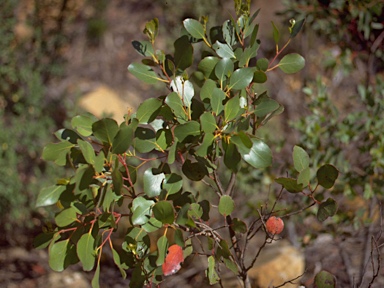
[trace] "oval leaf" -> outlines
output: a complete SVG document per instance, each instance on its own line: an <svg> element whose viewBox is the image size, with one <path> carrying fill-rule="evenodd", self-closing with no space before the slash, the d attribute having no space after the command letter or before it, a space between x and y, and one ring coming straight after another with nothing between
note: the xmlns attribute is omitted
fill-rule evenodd
<svg viewBox="0 0 384 288"><path fill-rule="evenodd" d="M153 71L151 67L140 63L133 63L128 66L128 71L131 73L140 80L148 84L154 84L158 82L158 81L162 81L162 79L158 77L158 75Z"/></svg>
<svg viewBox="0 0 384 288"><path fill-rule="evenodd" d="M83 266L83 270L85 271L89 271L93 269L95 262L96 256L94 246L95 240L90 232L85 234L83 234L77 244L77 254Z"/></svg>
<svg viewBox="0 0 384 288"><path fill-rule="evenodd" d="M162 182L164 181L165 177L164 173L157 174L153 174L152 168L148 168L144 173L143 178L143 185L145 194L149 196L150 197L154 197L159 196L162 190L161 185L162 187Z"/></svg>
<svg viewBox="0 0 384 288"><path fill-rule="evenodd" d="M315 285L315 287L320 288L335 288L336 286L336 279L334 275L328 272L323 270L316 274L314 281Z"/></svg>
<svg viewBox="0 0 384 288"><path fill-rule="evenodd" d="M293 54L288 54L283 57L279 63L278 66L284 73L290 74L295 73L301 70L305 65L305 59L300 55L296 53L291 53Z"/></svg>
<svg viewBox="0 0 384 288"><path fill-rule="evenodd" d="M319 168L317 172L317 176L318 184L327 189L329 189L333 186L335 182L338 177L339 172L338 171L334 166L329 164L325 164Z"/></svg>
<svg viewBox="0 0 384 288"><path fill-rule="evenodd" d="M317 214L317 219L322 222L326 220L328 217L332 217L336 213L337 209L337 204L335 200L331 198L329 198L324 202L322 202L319 206L319 208Z"/></svg>
<svg viewBox="0 0 384 288"><path fill-rule="evenodd" d="M298 146L294 146L293 151L293 157L294 167L296 171L301 172L309 167L309 156L306 151L302 148Z"/></svg>
<svg viewBox="0 0 384 288"><path fill-rule="evenodd" d="M153 210L154 216L157 220L161 221L164 224L172 224L174 221L175 217L175 213L173 207L171 203L167 201L159 201L153 206Z"/></svg>
<svg viewBox="0 0 384 288"><path fill-rule="evenodd" d="M234 72L231 76L229 85L228 89L240 90L246 88L251 82L253 78L253 69L249 68L241 68L234 71Z"/></svg>
<svg viewBox="0 0 384 288"><path fill-rule="evenodd" d="M113 139L116 135L119 129L118 125L116 121L110 118L105 118L93 123L92 128L93 133L97 139L98 139L104 143L111 144L112 144Z"/></svg>
<svg viewBox="0 0 384 288"><path fill-rule="evenodd" d="M198 21L194 19L188 18L183 21L184 26L188 33L193 37L197 39L203 39L205 35L204 26Z"/></svg>
<svg viewBox="0 0 384 288"><path fill-rule="evenodd" d="M235 206L233 199L229 196L227 195L223 195L225 196L221 196L219 203L218 210L219 208L219 213L223 215L224 216L230 215L233 211Z"/></svg>

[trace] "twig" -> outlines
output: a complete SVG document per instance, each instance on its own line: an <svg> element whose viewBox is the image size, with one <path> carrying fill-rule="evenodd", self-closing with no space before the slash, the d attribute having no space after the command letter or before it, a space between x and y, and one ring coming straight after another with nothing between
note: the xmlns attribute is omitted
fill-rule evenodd
<svg viewBox="0 0 384 288"><path fill-rule="evenodd" d="M303 276L306 272L306 269L302 274L290 280L286 281L283 283L277 286L274 286L274 288L277 288L282 287L289 283L291 284L295 284L293 285L298 284L293 282L293 281L297 280Z"/></svg>

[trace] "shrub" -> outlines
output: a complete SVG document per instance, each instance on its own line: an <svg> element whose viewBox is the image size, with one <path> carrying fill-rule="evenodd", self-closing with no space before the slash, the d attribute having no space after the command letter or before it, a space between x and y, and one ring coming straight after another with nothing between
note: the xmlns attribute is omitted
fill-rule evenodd
<svg viewBox="0 0 384 288"><path fill-rule="evenodd" d="M72 176L58 180L56 184L42 190L38 195L37 206L57 205L61 208L55 217L56 227L36 238L35 244L39 249L48 247L50 267L58 272L79 261L86 272L96 268L92 285L98 288L102 253L108 246L112 251L113 259L124 278L131 271L130 288L161 283L164 277L178 272L181 262L191 254L204 258L207 264L206 276L211 285L220 282L220 267L225 267L234 273L246 287L250 287L248 272L256 261L260 251L276 237L265 228L265 223L272 214L287 217L318 204L317 218L322 221L336 213L336 202L331 198L318 201L315 197L322 188L331 189L339 175L334 165L326 164L317 169L316 181L310 175L310 156L300 147L296 145L292 153L296 177L280 177L275 180L281 187L277 200L285 190L309 199L309 203L298 210L285 213L276 210L276 202L266 208L258 207L259 216L252 219L239 219L234 208L242 205L236 202L236 196L240 193L235 186L237 175L243 163L261 171L272 164L272 150L258 135L258 130L274 116L283 112L283 106L268 96L268 92L256 93L256 89L269 78L267 74L278 68L288 74L300 71L305 63L304 58L296 53L282 55L286 47L302 28L304 20L290 21L288 42L280 50L280 31L273 24L273 33L276 44L276 56L272 59L256 57L261 43L257 37L259 26L254 23L259 11L250 15L250 3L236 0L235 4L236 18L225 21L223 25L208 28L208 20L205 16L198 20L188 18L184 20L182 34L174 43L174 54L168 54L155 48L159 25L158 18L147 22L144 32L148 41L133 41L133 46L144 58L141 63L131 63L127 69L139 79L148 84L163 83L169 90L168 94L145 100L134 114L128 114L120 124L109 118L98 119L88 114L76 116L71 121L72 128L61 129L55 134L60 142L48 144L43 150L43 159L72 169ZM264 235L264 243L254 251L251 263L246 262L244 252L255 234ZM122 246L116 248L112 241L112 235L126 218L129 223ZM194 57L195 45L201 46L201 58ZM208 240L198 248L192 244L202 238ZM222 177L226 171L230 171L229 180ZM155 233L161 234L158 238L149 237Z"/></svg>

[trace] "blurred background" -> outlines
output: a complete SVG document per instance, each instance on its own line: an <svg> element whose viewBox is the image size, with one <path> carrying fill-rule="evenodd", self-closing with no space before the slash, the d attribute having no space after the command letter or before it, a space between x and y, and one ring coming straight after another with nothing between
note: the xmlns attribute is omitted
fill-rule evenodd
<svg viewBox="0 0 384 288"><path fill-rule="evenodd" d="M131 41L146 39L142 32L146 22L157 16L160 22L160 33L157 43L159 49L172 51L174 39L178 37L183 19L209 15L209 24L220 24L234 14L232 0L158 0L1 0L0 5L0 220L2 231L0 235L0 287L88 287L93 275L82 273L80 267L74 267L60 274L52 272L47 265L47 252L32 248L33 238L52 220L54 209L35 209L34 205L38 192L67 172L41 160L42 149L47 143L55 141L53 134L56 130L70 126L71 117L86 111L102 116L111 116L120 122L129 109L135 110L143 99L160 95L166 90L162 87L144 85L127 73L127 66L140 58L131 45ZM270 73L267 86L270 96L285 106L286 111L265 130L263 136L277 152L274 165L267 174L256 171L241 171L239 188L248 200L244 213L251 217L253 208L270 196L253 193L256 188L268 192L273 175L283 175L290 168L292 146L298 144L305 148L317 165L332 163L341 171L341 179L332 193L340 202L339 213L323 227L315 221L315 210L294 218L286 235L292 246L300 250L307 267L302 283L311 284L312 274L321 266L333 271L346 287L367 272L364 263L369 262L370 248L363 245L381 230L379 223L382 215L381 205L384 180L383 172L384 162L384 82L383 73L384 5L381 0L361 1L325 0L252 1L253 11L262 8L256 22L260 23L259 36L262 43L258 57L273 58L275 51L271 20L286 34L290 19L308 17L304 30L289 46L287 52L294 51L302 54L307 60L306 68L296 75L285 76L277 72ZM121 279L118 269L111 264L101 276L102 287L127 287L127 282ZM287 197L279 205L287 207L301 207L297 200ZM383 287L384 273L381 269L373 287ZM324 245L332 250L324 251ZM333 252L337 260L331 258Z"/></svg>

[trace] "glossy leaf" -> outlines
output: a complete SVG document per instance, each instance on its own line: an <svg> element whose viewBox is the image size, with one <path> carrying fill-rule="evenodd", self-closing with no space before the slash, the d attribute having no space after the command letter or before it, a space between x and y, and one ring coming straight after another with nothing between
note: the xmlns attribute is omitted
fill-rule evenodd
<svg viewBox="0 0 384 288"><path fill-rule="evenodd" d="M214 71L215 67L220 60L218 57L209 56L204 58L203 58L198 65L198 70L202 72L206 78L208 78L212 79L214 75Z"/></svg>
<svg viewBox="0 0 384 288"><path fill-rule="evenodd" d="M253 69L249 68L240 68L233 72L231 76L230 81L228 88L229 89L240 90L246 88L251 82L253 78Z"/></svg>
<svg viewBox="0 0 384 288"><path fill-rule="evenodd" d="M159 201L153 206L153 210L154 216L157 220L161 221L164 224L171 224L174 222L175 218L175 213L173 207L171 203L167 201Z"/></svg>
<svg viewBox="0 0 384 288"><path fill-rule="evenodd" d="M157 174L153 174L153 172L152 168L149 168L144 172L143 177L143 186L145 194L150 197L154 197L159 196L162 190L161 186L165 178L165 177L164 173Z"/></svg>
<svg viewBox="0 0 384 288"><path fill-rule="evenodd" d="M228 122L234 120L238 115L241 110L240 107L240 100L238 95L236 95L236 96L232 98L225 104L224 109L224 116L225 122Z"/></svg>
<svg viewBox="0 0 384 288"><path fill-rule="evenodd" d="M36 249L44 249L48 247L52 240L53 242L56 237L57 239L60 237L56 231L52 231L54 232L50 232L42 233L37 236L33 239L33 247Z"/></svg>
<svg viewBox="0 0 384 288"><path fill-rule="evenodd" d="M56 224L60 227L64 227L69 225L76 221L77 221L77 212L75 208L71 207L68 208L63 210L56 215L55 220Z"/></svg>
<svg viewBox="0 0 384 288"><path fill-rule="evenodd" d="M178 121L182 124L188 121L188 113L185 107L184 108L184 104L181 99L181 98L176 92L172 92L166 97L165 102L172 110L175 116L177 121Z"/></svg>
<svg viewBox="0 0 384 288"><path fill-rule="evenodd" d="M197 39L203 39L205 36L205 30L203 25L198 21L194 19L188 18L189 19L185 19L183 22L185 28L191 36Z"/></svg>
<svg viewBox="0 0 384 288"><path fill-rule="evenodd" d="M235 205L234 201L231 196L226 195L224 195L220 197L219 206L218 205L219 213L222 214L223 216L227 216L229 215L233 212Z"/></svg>
<svg viewBox="0 0 384 288"><path fill-rule="evenodd" d="M279 104L278 102L274 100L269 98L266 98L262 100L257 106L254 113L259 117L263 117L270 113L271 113L279 108Z"/></svg>
<svg viewBox="0 0 384 288"><path fill-rule="evenodd" d="M204 112L200 117L201 129L206 133L212 133L216 131L217 127L216 120L212 113L208 112Z"/></svg>
<svg viewBox="0 0 384 288"><path fill-rule="evenodd" d="M215 68L215 74L221 83L228 77L231 75L234 69L234 65L232 61L228 58L224 58L218 62Z"/></svg>
<svg viewBox="0 0 384 288"><path fill-rule="evenodd" d="M223 38L228 45L231 46L235 45L237 42L237 38L236 31L233 25L232 21L228 20L226 21L225 21L222 27Z"/></svg>
<svg viewBox="0 0 384 288"><path fill-rule="evenodd" d="M189 121L189 122L177 126L174 130L174 134L177 139L181 142L186 141L191 138L191 137L196 136L201 134L200 128L200 124L198 122L194 121Z"/></svg>
<svg viewBox="0 0 384 288"><path fill-rule="evenodd" d="M302 148L296 145L295 145L293 149L293 157L294 167L296 171L300 172L309 167L309 156L307 152Z"/></svg>
<svg viewBox="0 0 384 288"><path fill-rule="evenodd" d="M91 271L95 265L95 261L96 257L94 243L95 243L95 239L93 237L92 233L86 233L81 236L80 239L77 244L77 254L82 264L84 272L85 271Z"/></svg>
<svg viewBox="0 0 384 288"><path fill-rule="evenodd" d="M295 193L302 192L303 188L303 186L302 184L298 184L296 179L290 178L281 177L276 179L275 182L283 186L287 191L291 193Z"/></svg>
<svg viewBox="0 0 384 288"><path fill-rule="evenodd" d="M272 153L270 149L267 144L260 140L255 138L251 139L252 143L252 148L247 148L244 144L239 137L232 137L231 140L236 146L243 159L249 164L255 168L265 168L271 165L272 161Z"/></svg>
<svg viewBox="0 0 384 288"><path fill-rule="evenodd" d="M132 144L138 122L137 121L133 121L130 125L121 125L119 130L113 140L112 145L112 152L116 154L121 154L125 153Z"/></svg>
<svg viewBox="0 0 384 288"><path fill-rule="evenodd" d="M337 204L335 200L331 198L328 198L328 199L320 204L319 207L317 214L317 219L322 222L326 220L329 216L330 217L334 216L337 210Z"/></svg>
<svg viewBox="0 0 384 288"><path fill-rule="evenodd" d="M226 97L225 92L220 89L215 87L212 94L211 102L212 110L215 114L216 116L220 114L223 110L224 108L223 101Z"/></svg>
<svg viewBox="0 0 384 288"><path fill-rule="evenodd" d="M228 44L224 44L218 41L217 40L213 46L212 46L215 50L218 56L222 58L236 58L233 49Z"/></svg>
<svg viewBox="0 0 384 288"><path fill-rule="evenodd" d="M56 143L51 143L44 147L42 155L42 159L46 161L52 161L56 163L56 164L60 166L64 166L66 163L67 159L67 155L69 152L75 145L71 143L68 141L62 141L64 142Z"/></svg>
<svg viewBox="0 0 384 288"><path fill-rule="evenodd" d="M91 144L88 142L82 140L78 140L78 144L81 151L87 163L94 165L95 161L95 152Z"/></svg>
<svg viewBox="0 0 384 288"><path fill-rule="evenodd" d="M268 59L264 58L261 58L257 60L256 65L260 70L265 72L266 71L267 71L269 64L269 63Z"/></svg>
<svg viewBox="0 0 384 288"><path fill-rule="evenodd" d="M143 56L148 57L154 57L154 53L153 46L149 41L138 41L134 40L136 41L132 41L132 45L137 52Z"/></svg>
<svg viewBox="0 0 384 288"><path fill-rule="evenodd" d="M152 69L151 67L140 63L133 63L128 66L128 71L134 75L135 77L144 82L148 84L154 84L162 80Z"/></svg>
<svg viewBox="0 0 384 288"><path fill-rule="evenodd" d="M42 189L38 195L36 202L36 207L48 206L57 203L62 193L66 190L66 186L62 185L54 185Z"/></svg>
<svg viewBox="0 0 384 288"><path fill-rule="evenodd" d="M288 54L283 57L279 63L278 66L284 73L291 74L295 73L299 71L304 68L305 64L305 59L300 55L296 53L291 53L293 54Z"/></svg>
<svg viewBox="0 0 384 288"><path fill-rule="evenodd" d="M317 178L318 184L327 189L328 189L332 188L336 181L338 177L339 172L338 171L334 166L329 164L325 164L318 169L317 174Z"/></svg>
<svg viewBox="0 0 384 288"><path fill-rule="evenodd" d="M225 146L224 163L228 169L229 168L232 171L236 173L239 169L240 168L241 156L237 149L235 144L231 142Z"/></svg>
<svg viewBox="0 0 384 288"><path fill-rule="evenodd" d="M182 77L178 76L173 80L172 79L171 86L172 90L177 93L180 97L182 101L184 106L189 107L191 106L192 99L194 95L194 90L193 83L188 80L184 80Z"/></svg>
<svg viewBox="0 0 384 288"><path fill-rule="evenodd" d="M91 135L92 133L92 124L97 121L97 118L93 115L89 113L86 114L80 115L79 115L72 118L71 123L72 127L78 131L81 135L87 137Z"/></svg>
<svg viewBox="0 0 384 288"><path fill-rule="evenodd" d="M191 162L188 158L184 163L182 167L182 170L185 176L194 181L199 181L203 179L204 177L208 175L208 171L206 167L203 163L199 162Z"/></svg>
<svg viewBox="0 0 384 288"><path fill-rule="evenodd" d="M92 128L93 133L97 139L98 139L104 143L111 144L119 129L118 125L116 121L110 118L105 118L93 123Z"/></svg>
<svg viewBox="0 0 384 288"><path fill-rule="evenodd" d="M175 193L179 192L183 185L183 180L181 176L177 174L173 173L168 175L167 175L163 183L163 188L167 191L169 195L175 194Z"/></svg>
<svg viewBox="0 0 384 288"><path fill-rule="evenodd" d="M174 63L178 69L184 70L191 66L193 62L193 47L189 41L188 37L185 35L176 40L174 44L175 51L174 56Z"/></svg>
<svg viewBox="0 0 384 288"><path fill-rule="evenodd" d="M78 139L82 139L76 132L70 129L61 129L56 132L55 131L55 136L60 140L66 140L73 144L77 144Z"/></svg>
<svg viewBox="0 0 384 288"><path fill-rule="evenodd" d="M168 244L168 240L166 236L167 235L162 235L157 241L157 247L158 255L156 260L156 264L157 266L161 266L164 262L167 255Z"/></svg>
<svg viewBox="0 0 384 288"><path fill-rule="evenodd" d="M132 224L135 225L142 225L148 222L152 212L152 206L155 202L152 200L148 200L143 197L138 197L133 200L132 205L132 213L133 211L132 220Z"/></svg>
<svg viewBox="0 0 384 288"><path fill-rule="evenodd" d="M78 260L76 256L76 252L74 248L75 246L71 244L68 240L62 240L64 241L59 241L52 244L49 248L49 265L51 269L55 271L60 272L67 268L69 265L77 263Z"/></svg>
<svg viewBox="0 0 384 288"><path fill-rule="evenodd" d="M291 35L290 34L290 38L294 38L301 30L305 23L306 18L304 18L300 20L295 22L295 23L290 31Z"/></svg>
<svg viewBox="0 0 384 288"><path fill-rule="evenodd" d="M136 114L136 117L139 121L140 124L146 124L151 122L155 119L160 108L162 104L163 103L156 98L150 98L146 100L138 107Z"/></svg>

